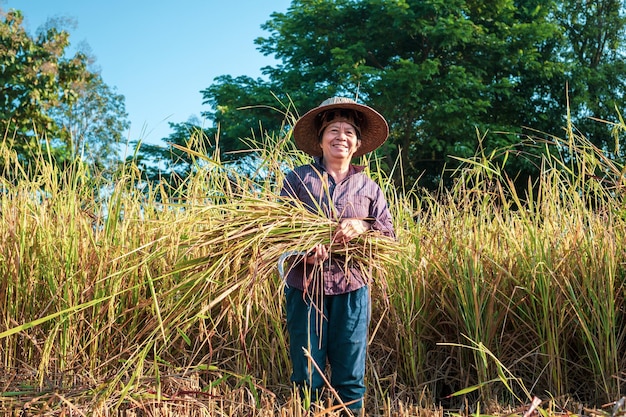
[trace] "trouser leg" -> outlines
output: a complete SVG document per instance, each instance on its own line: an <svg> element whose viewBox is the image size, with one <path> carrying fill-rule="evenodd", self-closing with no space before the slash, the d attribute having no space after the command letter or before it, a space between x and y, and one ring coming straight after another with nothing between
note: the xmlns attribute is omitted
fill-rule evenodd
<svg viewBox="0 0 626 417"><path fill-rule="evenodd" d="M365 371L368 331L370 315L369 290L367 286L349 293L324 297L316 303L303 298L303 292L293 288L286 288L287 326L290 338L290 353L293 367L291 379L297 386L311 389L314 401L324 386L322 376L304 355L303 347L310 353L319 369L323 374L327 358L331 366L331 385L337 392L344 403L352 403L347 406L354 411L362 408L365 391Z"/></svg>
<svg viewBox="0 0 626 417"><path fill-rule="evenodd" d="M328 322L328 337L330 341L328 345L328 358L331 369L331 384L336 390L344 403L352 402L348 407L354 411L361 409L363 405L363 398L365 394L365 373L368 331L370 313L369 290L367 286L349 293L331 297L327 297Z"/></svg>
<svg viewBox="0 0 626 417"><path fill-rule="evenodd" d="M294 288L286 288L285 292L286 298L286 306L287 328L290 340L290 355L292 363L292 370L291 381L297 385L301 390L306 389L310 390L314 402L325 385L321 375L305 355L304 348L308 351L322 373L324 372L326 363L327 335L327 321L322 319L323 305L321 301L316 304L309 299L305 299L303 292Z"/></svg>

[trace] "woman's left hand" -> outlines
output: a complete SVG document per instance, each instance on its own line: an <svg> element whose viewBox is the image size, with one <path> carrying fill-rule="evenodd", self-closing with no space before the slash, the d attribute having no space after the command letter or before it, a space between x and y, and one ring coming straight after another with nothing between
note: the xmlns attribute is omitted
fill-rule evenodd
<svg viewBox="0 0 626 417"><path fill-rule="evenodd" d="M318 244L308 252L305 256L305 262L308 264L316 264L324 262L329 256L328 250L323 244Z"/></svg>
<svg viewBox="0 0 626 417"><path fill-rule="evenodd" d="M334 237L334 241L346 244L346 243L370 229L370 224L364 220L352 218L341 220L335 232Z"/></svg>

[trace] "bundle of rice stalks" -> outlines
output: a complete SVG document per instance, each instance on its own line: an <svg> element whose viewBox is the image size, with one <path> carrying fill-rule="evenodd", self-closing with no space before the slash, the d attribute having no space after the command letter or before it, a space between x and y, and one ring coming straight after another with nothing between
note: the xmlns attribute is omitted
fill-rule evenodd
<svg viewBox="0 0 626 417"><path fill-rule="evenodd" d="M333 234L337 226L337 221L311 212L301 202L275 198L271 200L254 197L244 197L221 204L203 208L195 212L196 230L187 241L187 248L176 269L181 272L200 274L210 281L234 284L233 280L250 279L254 281L270 279L276 275L277 270L282 276L285 272L283 262L289 257L299 258L316 245L321 244L328 246L331 252L345 257L346 261L360 266L369 276L384 277L388 267L399 264L399 251L404 250L399 242L373 231L367 232L347 244L333 242Z"/></svg>
<svg viewBox="0 0 626 417"><path fill-rule="evenodd" d="M373 232L365 233L345 246L332 243L333 233L337 225L336 221L312 213L297 201L289 202L270 193L259 197L248 195L202 206L187 206L182 216L170 228L183 235L179 258L166 276L154 277L148 282L152 296L150 311L144 327L134 342L140 357L155 349L160 358L180 354L194 356L189 363L213 362L212 352L220 352L220 366L235 372L247 373L252 369L251 362L272 362L274 367L279 366L272 357L276 343L283 345L281 299L282 286L278 263L290 258L295 259L318 244L329 245L333 251L345 257L346 261L361 265L377 285L384 285L387 268L397 266L404 257L397 254L403 247L396 241ZM262 346L254 350L250 345ZM275 343L272 338L280 338Z"/></svg>

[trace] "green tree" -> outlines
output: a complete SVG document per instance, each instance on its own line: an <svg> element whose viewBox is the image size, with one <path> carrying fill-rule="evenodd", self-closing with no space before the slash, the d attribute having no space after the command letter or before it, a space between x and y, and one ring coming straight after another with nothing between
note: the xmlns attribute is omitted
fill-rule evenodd
<svg viewBox="0 0 626 417"><path fill-rule="evenodd" d="M213 110L201 113L203 117L213 121L214 127L208 129L208 137L219 137L219 146L223 151L221 157L223 161L231 161L246 157L245 153L239 153L250 149L249 139L253 139L270 131L279 130L285 119L285 113L289 106L278 102L278 97L273 93L274 89L266 81L245 76L233 77L229 75L223 75L216 78L215 83L201 92L204 98L203 104L208 104Z"/></svg>
<svg viewBox="0 0 626 417"><path fill-rule="evenodd" d="M184 123L169 123L172 133L165 139L166 145L164 146L134 143L140 148L138 154L128 158L128 161L132 161L142 169L142 178L150 182L163 184L169 187L167 191L177 189L182 183L195 169L197 161L193 154L181 149L182 148L206 155L215 152L215 146L210 140L209 132L201 128L198 120L192 119Z"/></svg>
<svg viewBox="0 0 626 417"><path fill-rule="evenodd" d="M116 93L114 89L106 85L99 74L94 74L81 84L74 84L76 99L68 103L61 102L58 107L52 108L50 114L57 125L61 130L60 138L72 159L77 158L98 168L110 168L119 162L117 145L122 141L122 134L129 126L125 109L124 96Z"/></svg>
<svg viewBox="0 0 626 417"><path fill-rule="evenodd" d="M443 167L454 164L449 155L472 156L480 146L486 151L515 146L520 153L533 151L522 146L523 135L534 131L560 135L565 124L568 84L582 86L596 78L594 85L605 85L606 96L581 96L585 110L592 111L594 104L612 98L616 104L623 102L617 93L622 82L617 55L604 57L611 61L610 71L584 70L586 64L567 55L575 50L573 32L559 18L559 11L571 9L576 2L527 0L360 0L338 0L328 1L294 0L287 13L275 13L263 26L271 35L257 40L260 52L279 58L279 65L262 69L269 81L222 77L204 92L205 103L213 105L214 112L206 114L222 122L221 135L232 135L227 121L251 127L258 118L254 111L235 113L237 108L259 104L271 106L269 90L284 102L294 102L296 109L305 110L316 105L329 95L340 94L355 97L381 111L390 122L392 131L388 144L379 152L391 165L400 150L405 173L411 181L421 176L422 184L433 187L440 181ZM512 175L532 175L533 166L522 158L508 158ZM604 16L613 23L612 33L618 34L624 28L618 13ZM617 53L623 44L621 35L611 39ZM265 129L281 129L273 118L265 124ZM572 83L574 74L579 74L583 84ZM243 133L235 133L224 146L231 143ZM610 72L616 82L604 84ZM594 34L586 31L579 42ZM485 137L479 142L477 131Z"/></svg>
<svg viewBox="0 0 626 417"><path fill-rule="evenodd" d="M0 102L0 128L5 139L23 161L28 162L43 145L47 145L56 161L60 163L79 157L85 162L103 166L111 164L115 154L115 146L121 139L122 132L128 125L123 96L117 94L105 84L99 74L88 69L90 61L86 53L78 52L66 58L66 51L69 45L69 33L59 27L64 22L52 20L34 36L30 36L23 27L22 12L13 10L3 15L0 24L0 84L2 91Z"/></svg>
<svg viewBox="0 0 626 417"><path fill-rule="evenodd" d="M617 144L607 132L606 126L594 120L617 121L616 108L621 110L624 104L626 89L626 58L624 49L626 37L626 18L624 14L624 3L620 0L577 1L563 0L555 11L555 17L568 39L568 48L563 51L564 60L570 63L571 71L568 78L571 109L577 128L597 146L615 157L625 158L626 144Z"/></svg>

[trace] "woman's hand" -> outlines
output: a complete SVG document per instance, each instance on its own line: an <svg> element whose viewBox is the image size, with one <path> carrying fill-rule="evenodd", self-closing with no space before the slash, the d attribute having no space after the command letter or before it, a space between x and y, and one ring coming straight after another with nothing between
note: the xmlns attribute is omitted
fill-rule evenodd
<svg viewBox="0 0 626 417"><path fill-rule="evenodd" d="M370 224L364 220L352 218L341 220L335 232L334 237L334 241L345 244L354 238L369 230L370 228Z"/></svg>
<svg viewBox="0 0 626 417"><path fill-rule="evenodd" d="M364 233L370 229L370 223L360 219L351 218L341 220L335 232L333 241L345 244L356 237ZM328 259L329 255L328 248L322 244L318 244L307 253L304 259L307 264L312 264L321 263Z"/></svg>
<svg viewBox="0 0 626 417"><path fill-rule="evenodd" d="M328 250L323 244L318 244L306 254L304 259L307 264L315 264L324 262L329 257Z"/></svg>

